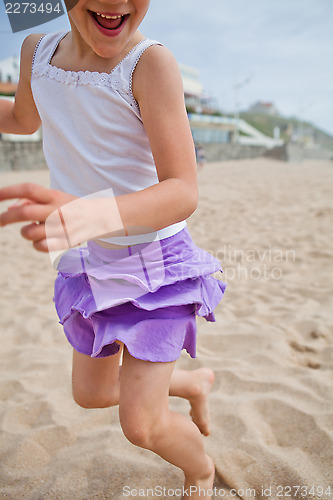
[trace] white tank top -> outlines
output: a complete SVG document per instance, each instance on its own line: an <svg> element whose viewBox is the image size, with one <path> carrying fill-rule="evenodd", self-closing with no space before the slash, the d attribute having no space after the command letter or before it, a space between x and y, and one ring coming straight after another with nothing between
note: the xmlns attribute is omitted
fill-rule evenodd
<svg viewBox="0 0 333 500"><path fill-rule="evenodd" d="M143 125L138 104L132 94L132 74L143 52L150 46L160 42L145 39L138 43L110 73L65 71L49 64L58 45L67 32L44 35L37 44L33 58L31 84L34 99L42 122L44 155L50 170L50 188L60 190L81 197L111 188L115 196L136 192L158 183L158 177L148 138ZM109 238L103 240L120 245L130 245L162 239L176 234L186 226L186 220L151 233L140 235Z"/></svg>

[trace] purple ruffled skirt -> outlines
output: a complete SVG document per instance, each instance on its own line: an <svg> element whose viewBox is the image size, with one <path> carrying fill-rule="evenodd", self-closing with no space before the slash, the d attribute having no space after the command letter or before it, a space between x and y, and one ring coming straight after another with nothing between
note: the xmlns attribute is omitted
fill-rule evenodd
<svg viewBox="0 0 333 500"><path fill-rule="evenodd" d="M168 362L178 359L182 349L186 349L192 358L196 356L196 315L204 317L208 321L215 321L213 311L222 298L226 284L210 275L217 271L222 272L219 262L210 254L194 244L186 226L179 233L159 241L144 243L121 249L105 249L90 240L85 248L71 249L59 260L54 299L60 322L69 341L76 351L94 357L105 357L119 352L119 341L123 342L132 356L139 359L156 362Z"/></svg>

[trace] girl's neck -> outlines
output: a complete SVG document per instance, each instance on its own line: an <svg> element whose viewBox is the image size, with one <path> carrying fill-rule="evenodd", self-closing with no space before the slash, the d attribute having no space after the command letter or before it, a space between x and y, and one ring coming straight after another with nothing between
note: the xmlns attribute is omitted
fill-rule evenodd
<svg viewBox="0 0 333 500"><path fill-rule="evenodd" d="M126 55L135 45L145 38L138 30L128 44L124 48L124 49L113 57L107 58L101 57L95 53L92 49L82 38L73 25L72 30L61 40L51 60L50 64L66 71L79 71L104 72L109 73Z"/></svg>

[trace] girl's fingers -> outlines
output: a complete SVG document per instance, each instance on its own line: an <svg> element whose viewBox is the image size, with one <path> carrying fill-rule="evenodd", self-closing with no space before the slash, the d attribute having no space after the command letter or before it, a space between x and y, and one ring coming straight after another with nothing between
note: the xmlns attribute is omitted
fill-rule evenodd
<svg viewBox="0 0 333 500"><path fill-rule="evenodd" d="M47 243L45 239L37 241L35 241L33 242L33 246L36 250L41 252L48 253L49 250L48 247Z"/></svg>
<svg viewBox="0 0 333 500"><path fill-rule="evenodd" d="M32 242L35 249L41 252L48 252L48 247L47 242L45 236L45 224L43 223L40 224L34 223L21 227L21 235L26 239Z"/></svg>
<svg viewBox="0 0 333 500"><path fill-rule="evenodd" d="M44 222L46 219L54 209L54 207L50 207L50 205L46 205L31 203L27 203L20 206L13 207L12 205L11 209L4 212L0 215L0 225L4 226L8 224L19 222L29 221L33 221Z"/></svg>
<svg viewBox="0 0 333 500"><path fill-rule="evenodd" d="M26 239L32 242L35 249L42 252L60 252L67 251L69 248L68 242L64 236L56 238L46 238L45 233L45 224L39 224L33 223L26 226L22 227L21 231L21 235Z"/></svg>
<svg viewBox="0 0 333 500"><path fill-rule="evenodd" d="M21 228L21 235L26 239L34 243L34 247L40 251L48 251L52 252L65 251L69 249L71 245L59 219L59 223L52 226L49 225L46 227L45 223L33 223L26 225Z"/></svg>
<svg viewBox="0 0 333 500"><path fill-rule="evenodd" d="M32 223L33 224L26 225L21 228L21 235L26 239L32 241L37 241L45 239L45 226L42 222L42 224Z"/></svg>
<svg viewBox="0 0 333 500"><path fill-rule="evenodd" d="M26 199L19 199L13 204L8 207L8 210L18 207L34 203L30 200Z"/></svg>
<svg viewBox="0 0 333 500"><path fill-rule="evenodd" d="M52 190L36 184L30 183L22 183L24 184L19 184L5 187L0 189L0 201L18 198L22 199L22 198L30 200L39 203L50 203L53 198L52 194Z"/></svg>
<svg viewBox="0 0 333 500"><path fill-rule="evenodd" d="M63 192L49 189L36 184L29 183L25 183L6 187L0 190L0 201L17 199L4 213L0 214L0 226L18 222L32 222L22 227L21 232L22 236L32 242L35 249L42 252L58 252L67 251L72 245L69 239L68 234L63 222L60 217L58 207L65 205L77 199L77 197Z"/></svg>

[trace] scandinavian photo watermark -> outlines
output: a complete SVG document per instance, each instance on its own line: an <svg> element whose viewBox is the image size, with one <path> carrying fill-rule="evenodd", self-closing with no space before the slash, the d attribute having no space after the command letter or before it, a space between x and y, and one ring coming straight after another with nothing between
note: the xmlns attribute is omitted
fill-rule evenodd
<svg viewBox="0 0 333 500"><path fill-rule="evenodd" d="M265 280L270 280L277 281L283 279L284 273L288 264L294 265L296 261L296 251L293 249L282 249L274 248L269 244L261 248L239 249L235 248L230 245L224 245L217 249L207 249L207 253L204 255L200 253L190 256L193 263L192 273L194 278L196 275L196 270L199 274L205 272L205 265L207 265L207 275L212 266L211 259L215 258L221 265L223 272L222 281L227 282L235 280L252 280L256 281ZM186 252L183 254L177 251L177 256L182 260L186 260L187 256Z"/></svg>
<svg viewBox="0 0 333 500"><path fill-rule="evenodd" d="M274 248L269 244L260 248L237 249L229 245L225 245L217 250L209 252L221 263L223 270L224 280L228 282L237 279L252 280L256 281L263 280L272 280L277 281L282 279L286 264L290 263L294 264L296 261L296 253L294 249L284 249Z"/></svg>

